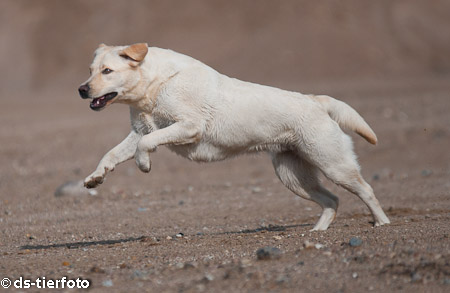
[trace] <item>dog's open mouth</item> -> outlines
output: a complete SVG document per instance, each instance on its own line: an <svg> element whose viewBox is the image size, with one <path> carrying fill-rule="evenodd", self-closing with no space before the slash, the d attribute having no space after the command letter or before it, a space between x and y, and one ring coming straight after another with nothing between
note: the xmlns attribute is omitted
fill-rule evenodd
<svg viewBox="0 0 450 293"><path fill-rule="evenodd" d="M110 101L111 101L116 97L118 93L116 92L112 92L98 98L94 98L90 104L90 108L93 110L98 111L102 109L107 105L108 105Z"/></svg>

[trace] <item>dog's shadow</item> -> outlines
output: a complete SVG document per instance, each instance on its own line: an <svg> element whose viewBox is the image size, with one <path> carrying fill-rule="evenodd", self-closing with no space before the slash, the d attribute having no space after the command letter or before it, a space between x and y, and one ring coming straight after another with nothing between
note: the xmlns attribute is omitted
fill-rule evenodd
<svg viewBox="0 0 450 293"><path fill-rule="evenodd" d="M139 237L133 237L121 239L111 240L87 241L89 242L75 242L55 244L45 245L25 245L20 247L21 250L42 250L54 248L59 248L63 247L71 249L86 247L100 245L112 245L120 243L132 242L136 241L140 241L146 238L146 236L143 236Z"/></svg>
<svg viewBox="0 0 450 293"><path fill-rule="evenodd" d="M112 240L104 240L81 242L72 242L55 244L45 245L25 245L20 247L21 250L42 250L56 248L64 248L75 249L85 247L101 245L112 245L122 243L144 241L150 237L146 236L141 236L139 237L132 237L120 239ZM295 225L272 225L264 226L253 229L248 229L236 231L229 231L213 233L199 233L191 235L186 235L192 237L198 237L218 235L239 234L253 234L263 232L282 232L292 228L312 226L312 224L297 224ZM158 238L163 238L161 237L155 237Z"/></svg>
<svg viewBox="0 0 450 293"><path fill-rule="evenodd" d="M250 234L264 232L282 232L292 228L305 227L312 226L312 224L305 224L285 225L273 225L269 224L268 226L263 226L258 228L252 229L248 229L236 231L230 231L214 233L206 234L209 235L217 235L236 234Z"/></svg>

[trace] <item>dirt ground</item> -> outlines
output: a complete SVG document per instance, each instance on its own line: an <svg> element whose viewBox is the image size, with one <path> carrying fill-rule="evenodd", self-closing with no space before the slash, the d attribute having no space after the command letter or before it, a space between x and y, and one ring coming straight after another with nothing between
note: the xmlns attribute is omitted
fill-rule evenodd
<svg viewBox="0 0 450 293"><path fill-rule="evenodd" d="M249 0L230 5L230 1L149 1L32 1L4 1L0 5L0 67L7 70L0 81L0 278L53 279L89 279L91 292L446 292L450 289L450 73L448 30L440 29L449 23L448 2L432 5L427 1L378 1L362 4L358 1L322 1L318 5L308 1L287 1L285 6L262 0L257 7ZM210 164L198 164L179 157L162 147L153 155L151 174L142 174L132 161L119 165L94 195L82 189L56 196L58 187L68 182L81 180L93 171L103 154L123 139L129 131L128 108L116 104L101 112L90 111L88 102L77 97L76 88L87 76L89 62L98 43L121 44L142 41L190 54L230 76L307 93L329 94L346 102L358 110L378 135L379 144L374 147L352 133L364 177L371 185L393 224L373 229L368 209L357 197L324 180L326 187L339 196L340 204L336 219L326 232L310 232L320 213L318 206L291 193L276 178L269 157L263 153ZM273 254L269 259L258 259L257 250L271 246ZM72 290L10 289L4 292L55 292Z"/></svg>
<svg viewBox="0 0 450 293"><path fill-rule="evenodd" d="M122 291L149 292L323 291L336 292L388 291L445 292L450 286L449 222L450 216L450 156L447 150L450 144L449 87L445 83L417 81L412 85L378 86L341 96L344 100L360 111L378 135L380 143L375 148L353 135L363 172L393 223L388 226L373 229L367 208L354 196L328 183L327 187L340 196L341 202L336 220L326 232L309 232L318 217L319 210L317 206L292 194L277 180L268 157L264 155L239 157L230 161L210 164L196 164L180 158L161 147L153 156L153 168L150 174L141 174L132 161L119 166L99 189L97 195L86 194L54 196L55 188L68 180L78 180L92 171L103 154L128 133L127 109L119 104L99 113L91 111L83 100L68 108L64 101L78 98L75 94L58 100L42 98L23 108L18 107L21 97L9 100L0 109L2 127L0 161L5 167L1 169L1 200L0 213L1 237L0 275L9 277L88 278L94 292ZM258 261L256 251L266 246L277 247L282 253L280 258ZM353 247L348 243L353 236L362 240L361 246Z"/></svg>

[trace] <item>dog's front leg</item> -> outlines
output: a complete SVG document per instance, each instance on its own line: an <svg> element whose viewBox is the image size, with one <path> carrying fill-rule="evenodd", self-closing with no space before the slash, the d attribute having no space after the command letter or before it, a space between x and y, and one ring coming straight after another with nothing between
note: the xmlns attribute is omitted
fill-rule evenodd
<svg viewBox="0 0 450 293"><path fill-rule="evenodd" d="M178 122L167 127L155 131L142 137L139 141L135 156L136 163L142 172L149 172L151 168L150 152L154 152L159 145L166 145L170 144L177 145L193 143L199 141L201 137L201 132L199 127L192 123Z"/></svg>
<svg viewBox="0 0 450 293"><path fill-rule="evenodd" d="M112 149L102 158L95 171L84 180L84 186L88 188L94 188L103 182L103 181L108 171L113 171L116 165L133 158L140 138L143 136L132 130L130 133L122 142Z"/></svg>

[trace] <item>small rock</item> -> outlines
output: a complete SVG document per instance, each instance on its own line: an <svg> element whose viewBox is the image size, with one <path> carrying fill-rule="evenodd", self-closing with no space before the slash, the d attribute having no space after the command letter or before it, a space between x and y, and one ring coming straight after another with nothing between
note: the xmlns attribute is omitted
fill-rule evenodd
<svg viewBox="0 0 450 293"><path fill-rule="evenodd" d="M277 235L272 237L276 240L281 240L282 238L283 237Z"/></svg>
<svg viewBox="0 0 450 293"><path fill-rule="evenodd" d="M102 274L106 272L101 268L97 266L93 266L90 270L91 273L100 273Z"/></svg>
<svg viewBox="0 0 450 293"><path fill-rule="evenodd" d="M139 212L144 212L148 210L149 209L144 207L140 207L136 210Z"/></svg>
<svg viewBox="0 0 450 293"><path fill-rule="evenodd" d="M276 278L276 282L279 284L285 283L289 282L289 277L283 274L281 274Z"/></svg>
<svg viewBox="0 0 450 293"><path fill-rule="evenodd" d="M313 246L317 249L321 249L325 246L319 243L317 243Z"/></svg>
<svg viewBox="0 0 450 293"><path fill-rule="evenodd" d="M65 261L61 264L64 266L70 266L70 263L66 261Z"/></svg>
<svg viewBox="0 0 450 293"><path fill-rule="evenodd" d="M259 193L263 190L259 187L253 187L252 190L253 193Z"/></svg>
<svg viewBox="0 0 450 293"><path fill-rule="evenodd" d="M140 280L144 280L148 279L148 272L140 270L134 270L131 276L132 281L133 280L140 279Z"/></svg>
<svg viewBox="0 0 450 293"><path fill-rule="evenodd" d="M112 287L113 285L113 283L111 279L110 279L103 281L102 284L104 287Z"/></svg>
<svg viewBox="0 0 450 293"><path fill-rule="evenodd" d="M166 239L168 240L172 240L172 237L171 236L167 236Z"/></svg>
<svg viewBox="0 0 450 293"><path fill-rule="evenodd" d="M422 276L418 273L417 272L413 272L412 274L411 272L411 282L417 282L421 280L422 280Z"/></svg>
<svg viewBox="0 0 450 293"><path fill-rule="evenodd" d="M421 171L421 175L424 177L428 177L428 176L432 175L433 172L430 170L426 169Z"/></svg>
<svg viewBox="0 0 450 293"><path fill-rule="evenodd" d="M315 247L315 244L307 240L303 243L303 247L306 249L310 249Z"/></svg>
<svg viewBox="0 0 450 293"><path fill-rule="evenodd" d="M355 271L354 273L353 271L352 276L354 279L358 278L358 275Z"/></svg>
<svg viewBox="0 0 450 293"><path fill-rule="evenodd" d="M260 260L264 260L277 259L281 257L282 253L282 252L279 248L273 247L263 247L265 248L261 248L256 251L257 259Z"/></svg>
<svg viewBox="0 0 450 293"><path fill-rule="evenodd" d="M90 193L88 189L84 187L84 183L80 180L81 181L70 181L66 182L58 187L54 192L54 196L58 197L65 196L77 196L90 195Z"/></svg>
<svg viewBox="0 0 450 293"><path fill-rule="evenodd" d="M349 245L352 247L357 247L362 245L362 240L360 238L356 237L352 237L349 242Z"/></svg>
<svg viewBox="0 0 450 293"><path fill-rule="evenodd" d="M176 236L177 238L181 238L184 237L184 234L180 232L181 233L177 233Z"/></svg>
<svg viewBox="0 0 450 293"><path fill-rule="evenodd" d="M214 277L210 274L206 274L204 278L204 280L209 282L214 280Z"/></svg>

